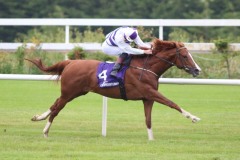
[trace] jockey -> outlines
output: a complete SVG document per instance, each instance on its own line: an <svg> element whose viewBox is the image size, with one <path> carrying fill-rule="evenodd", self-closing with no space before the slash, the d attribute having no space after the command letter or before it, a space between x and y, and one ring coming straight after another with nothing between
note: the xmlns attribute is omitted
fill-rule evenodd
<svg viewBox="0 0 240 160"><path fill-rule="evenodd" d="M102 49L104 53L111 55L119 55L119 56L110 74L112 76L116 76L117 73L121 67L121 66L123 62L128 56L128 54L138 55L145 54L152 54L151 46L147 44L143 43L138 34L138 32L136 28L126 27L120 27L118 28L106 35L106 38L102 45ZM138 44L139 49L137 48L132 48L130 44L132 42L134 42L137 46Z"/></svg>

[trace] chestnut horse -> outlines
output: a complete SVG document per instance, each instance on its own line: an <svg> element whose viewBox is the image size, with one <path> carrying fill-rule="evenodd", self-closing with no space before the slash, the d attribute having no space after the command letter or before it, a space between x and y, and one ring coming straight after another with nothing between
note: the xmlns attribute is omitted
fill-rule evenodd
<svg viewBox="0 0 240 160"><path fill-rule="evenodd" d="M162 41L156 38L152 43L153 55L143 55L133 56L130 65L126 72L124 79L126 95L129 100L142 100L144 108L147 131L149 140L153 140L153 135L151 123L151 115L153 103L156 102L163 104L180 112L183 116L192 120L192 122L196 122L201 119L186 111L170 100L168 99L158 92L158 80L163 73L168 69L173 66L184 70L188 73L193 75L194 77L198 75L201 70L199 66L196 64L191 55L183 43L171 41ZM98 66L101 62L96 60L65 60L49 67L42 64L41 60L32 60L26 59L36 65L40 70L53 75L56 74L61 77L61 95L47 111L40 115L35 115L32 119L32 121L37 121L44 120L49 117L48 121L43 131L44 137L48 137L49 130L54 119L67 103L75 98L86 94L89 92L93 92L107 97L121 99L121 94L118 87L102 88L99 87L96 74Z"/></svg>

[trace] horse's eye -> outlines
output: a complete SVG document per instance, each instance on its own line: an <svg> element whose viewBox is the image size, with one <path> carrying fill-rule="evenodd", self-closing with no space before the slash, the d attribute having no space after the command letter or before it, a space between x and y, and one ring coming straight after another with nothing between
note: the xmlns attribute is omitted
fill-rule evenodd
<svg viewBox="0 0 240 160"><path fill-rule="evenodd" d="M183 56L184 60L185 59L189 58L187 56Z"/></svg>

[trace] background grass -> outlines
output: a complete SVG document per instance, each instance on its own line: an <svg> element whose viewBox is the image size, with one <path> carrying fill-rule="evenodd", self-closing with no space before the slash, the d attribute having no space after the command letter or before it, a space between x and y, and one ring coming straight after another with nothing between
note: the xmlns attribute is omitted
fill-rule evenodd
<svg viewBox="0 0 240 160"><path fill-rule="evenodd" d="M109 99L108 104L108 112L107 137L101 137L102 96L91 93L76 99L69 103L62 111L55 120L49 134L49 138L43 138L42 131L47 121L37 122L31 122L30 120L33 115L42 113L49 108L60 94L59 85L53 82L39 81L20 81L0 80L0 159L22 159L102 159L106 160L115 159L137 159L186 160L190 159L199 160L240 160L240 90L239 86L195 85L160 85L160 89L163 94L181 106L188 111L200 117L203 120L196 124L192 124L189 119L184 118L178 112L160 104L154 104L152 121L155 140L151 142L147 140L147 134L144 119L143 104L139 101L128 101Z"/></svg>

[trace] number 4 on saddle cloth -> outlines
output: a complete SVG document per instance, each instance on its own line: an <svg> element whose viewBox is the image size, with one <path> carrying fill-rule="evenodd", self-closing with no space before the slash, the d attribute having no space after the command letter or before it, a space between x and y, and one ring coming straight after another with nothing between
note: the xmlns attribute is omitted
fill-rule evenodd
<svg viewBox="0 0 240 160"><path fill-rule="evenodd" d="M125 73L128 68L128 66L123 65L119 71L118 72L116 76L116 77L111 76L110 73L114 65L114 63L110 62L103 62L99 64L97 72L98 83L99 87L104 88L110 87L119 86L120 91L121 95L121 97L125 100L127 100L125 89L124 83L124 79Z"/></svg>

